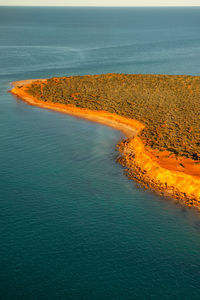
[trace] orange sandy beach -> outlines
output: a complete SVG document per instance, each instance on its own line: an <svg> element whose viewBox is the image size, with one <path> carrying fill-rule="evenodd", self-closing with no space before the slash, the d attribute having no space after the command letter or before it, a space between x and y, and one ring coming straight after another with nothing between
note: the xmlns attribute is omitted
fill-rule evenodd
<svg viewBox="0 0 200 300"><path fill-rule="evenodd" d="M152 189L163 195L171 197L185 203L186 205L191 206L200 207L200 164L190 159L174 156L168 151L162 152L145 147L137 134L145 126L136 120L126 118L104 111L95 111L76 107L72 105L68 105L41 101L28 94L26 90L29 85L34 81L37 81L37 79L12 82L13 88L10 92L29 104L43 108L49 109L90 120L90 121L100 123L121 131L128 138L120 143L119 143L118 147L121 154L118 160L126 169L127 175L140 183L144 186ZM39 79L39 81L44 81L47 79Z"/></svg>

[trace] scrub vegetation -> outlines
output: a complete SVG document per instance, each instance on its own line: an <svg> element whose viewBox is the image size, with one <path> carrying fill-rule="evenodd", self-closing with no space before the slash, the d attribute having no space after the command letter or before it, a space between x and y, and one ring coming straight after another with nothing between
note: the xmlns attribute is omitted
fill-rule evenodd
<svg viewBox="0 0 200 300"><path fill-rule="evenodd" d="M200 76L174 75L149 75L109 74L101 75L75 76L69 77L51 78L44 82L38 81L32 83L28 90L29 94L43 101L67 104L72 104L78 107L94 110L103 110L140 121L146 125L144 129L139 133L146 146L162 151L166 150L178 155L200 161Z"/></svg>

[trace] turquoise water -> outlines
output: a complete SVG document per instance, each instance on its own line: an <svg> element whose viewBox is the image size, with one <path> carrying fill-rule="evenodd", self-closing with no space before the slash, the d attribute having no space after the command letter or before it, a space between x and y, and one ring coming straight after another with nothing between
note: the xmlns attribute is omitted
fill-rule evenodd
<svg viewBox="0 0 200 300"><path fill-rule="evenodd" d="M115 146L118 140L123 138L122 134L110 128L58 113L29 106L7 93L11 82L15 80L56 76L113 72L135 73L200 74L200 9L194 8L153 9L129 8L125 9L113 8L15 8L0 7L0 264L0 299L173 299L200 299L200 216L198 212L138 188L134 182L128 180L124 175L121 166L115 163L117 152Z"/></svg>

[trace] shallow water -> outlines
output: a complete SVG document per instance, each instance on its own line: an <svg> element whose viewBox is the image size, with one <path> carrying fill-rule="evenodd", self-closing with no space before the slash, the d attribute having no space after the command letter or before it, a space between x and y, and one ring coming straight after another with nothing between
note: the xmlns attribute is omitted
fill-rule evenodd
<svg viewBox="0 0 200 300"><path fill-rule="evenodd" d="M199 299L200 271L200 216L198 212L140 189L124 175L121 166L115 163L117 153L115 145L123 136L113 129L69 116L27 105L7 92L12 81L23 79L70 75L104 73L109 72L187 74L200 75L200 17L200 9L194 8L153 9L41 8L0 8L0 180L0 299L7 299Z"/></svg>

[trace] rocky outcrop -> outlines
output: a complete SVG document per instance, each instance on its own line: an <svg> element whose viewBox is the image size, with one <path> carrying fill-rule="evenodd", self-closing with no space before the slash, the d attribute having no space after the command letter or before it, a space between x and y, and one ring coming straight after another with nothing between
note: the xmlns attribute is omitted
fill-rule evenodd
<svg viewBox="0 0 200 300"><path fill-rule="evenodd" d="M147 188L150 188L165 196L169 196L182 201L189 206L200 206L200 177L191 175L186 173L182 171L178 171L164 168L160 165L157 158L152 156L152 154L146 149L141 140L137 137L129 139L119 143L118 147L121 155L117 160L126 168L126 172L129 177L130 178L135 180Z"/></svg>

